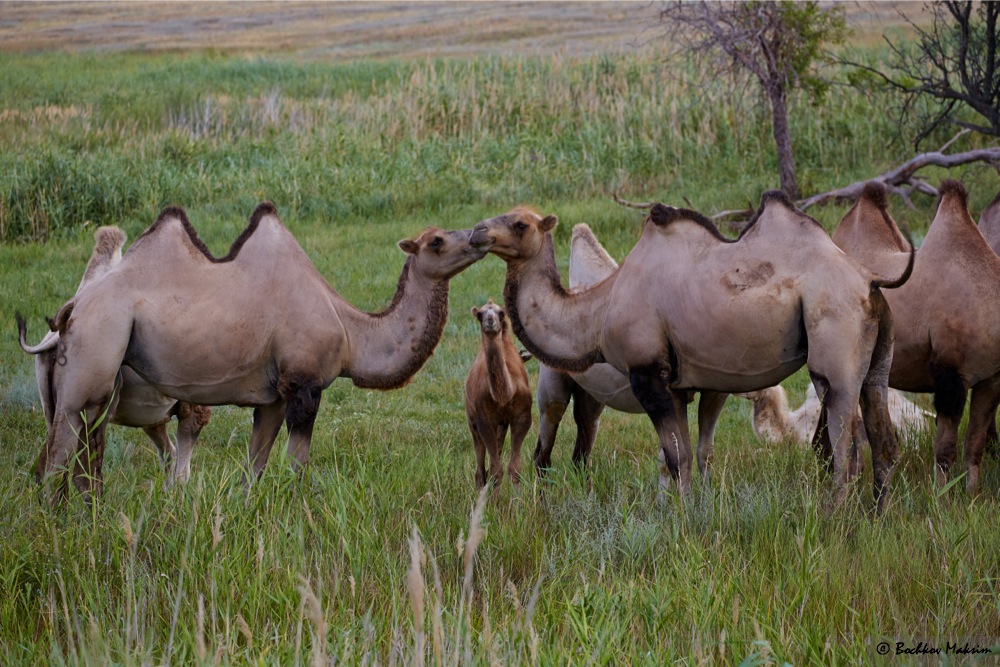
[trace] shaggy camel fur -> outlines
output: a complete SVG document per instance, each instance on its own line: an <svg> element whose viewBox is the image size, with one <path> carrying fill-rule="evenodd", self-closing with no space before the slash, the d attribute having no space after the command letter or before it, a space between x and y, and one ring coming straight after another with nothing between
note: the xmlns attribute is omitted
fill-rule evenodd
<svg viewBox="0 0 1000 667"><path fill-rule="evenodd" d="M753 429L759 441L766 442L779 442L785 440L804 446L809 444L816 430L820 417L822 406L814 386L809 384L803 405L794 410L790 409L786 392L781 385L740 395L753 402ZM927 420L933 417L931 413L912 403L899 392L890 388L888 394L888 406L890 419L898 434L903 435L923 430L927 425ZM861 421L860 426L860 439L868 440Z"/></svg>
<svg viewBox="0 0 1000 667"><path fill-rule="evenodd" d="M979 220L978 227L989 245L993 249L995 254L1000 255L1000 191L982 212Z"/></svg>
<svg viewBox="0 0 1000 667"><path fill-rule="evenodd" d="M169 398L154 389L128 367L121 367L121 387L114 409L109 416L110 423L143 429L156 448L165 467L173 461L169 481L186 481L190 473L191 453L201 431L211 418L211 408L195 405ZM39 394L47 427L51 429L54 407L50 390L50 377L57 360L58 333L49 331L39 345L31 346L26 342L27 332L25 319L17 314L20 346L26 353L35 355L35 371ZM100 278L119 262L126 235L118 227L101 227L95 233L95 246L77 293L85 285ZM173 416L177 418L177 446L168 436L166 425ZM36 463L36 470L44 467L44 459ZM45 458L44 449L39 459Z"/></svg>
<svg viewBox="0 0 1000 667"><path fill-rule="evenodd" d="M87 496L99 490L105 424L94 425L114 394L117 371L126 364L161 393L203 406L229 404L255 408L247 465L247 481L260 475L283 421L288 425L288 455L295 469L307 463L312 430L323 390L339 377L349 377L358 387L388 389L404 386L431 355L447 322L448 280L484 255L468 246L470 230L448 232L433 228L398 244L407 255L392 303L383 311L370 315L353 307L329 286L279 219L273 204L261 203L224 258L213 257L179 208L170 206L130 248L116 268L99 281L87 285L58 314L54 323L60 335L59 354L66 362L54 368L52 383L55 409L46 444L45 481L54 478L80 449L83 470L74 470L73 483ZM65 492L65 477L52 497L55 501ZM75 434L86 433L91 424L87 444Z"/></svg>
<svg viewBox="0 0 1000 667"><path fill-rule="evenodd" d="M823 400L825 420L819 432L831 440L837 504L847 496L849 483L858 473L856 410L859 400L871 440L875 498L881 507L899 452L887 410L887 381L892 352L892 318L879 288L893 284L865 274L833 244L819 223L794 208L786 196L775 190L764 194L757 216L736 242L725 239L708 219L696 212L655 204L635 247L613 275L589 289L572 294L563 289L555 263L552 232L557 220L522 207L475 225L471 244L494 253L508 264L504 299L518 338L542 363L576 373L603 361L629 376L632 390L655 426L660 442L660 487L665 489L673 477L684 495L690 491L691 452L683 403L688 391L746 392L773 386L806 363Z"/></svg>
<svg viewBox="0 0 1000 667"><path fill-rule="evenodd" d="M572 461L579 466L585 467L597 435L600 416L606 406L627 413L637 414L645 412L632 392L628 377L607 363L597 363L581 373L563 372L542 364L539 371L537 397L540 418L538 439L534 455L535 465L540 472L551 466L551 455L559 424L571 399L573 403L573 416L577 431ZM609 255L588 226L582 223L574 226L571 237L569 267L569 282L570 292L588 288L609 277L619 267L616 261ZM699 436L697 455L700 472L706 479L713 450L715 426L728 395L703 391L699 403Z"/></svg>
<svg viewBox="0 0 1000 667"><path fill-rule="evenodd" d="M937 427L935 439L936 481L942 486L956 457L957 436L968 390L973 390L965 449L968 490L976 488L982 454L1000 397L1000 307L996 299L1000 289L1000 259L988 245L968 212L966 191L960 182L948 179L941 184L936 214L917 255L912 277L903 287L885 293L896 324L895 350L888 382L895 388L907 391L934 393ZM885 190L879 183L868 183L860 200L851 208L832 236L837 245L873 272L892 272L903 258L902 236L887 210Z"/></svg>
<svg viewBox="0 0 1000 667"><path fill-rule="evenodd" d="M531 425L532 396L527 373L521 356L511 339L505 312L490 299L482 308L471 308L472 315L479 320L481 332L481 346L468 374L465 385L465 404L469 428L473 438L476 456L476 487L481 488L486 484L487 476L485 461L487 452L490 458L489 475L494 487L499 487L503 476L502 451L508 428L511 434L511 453L508 470L514 485L519 482L521 473L520 452L522 443Z"/></svg>

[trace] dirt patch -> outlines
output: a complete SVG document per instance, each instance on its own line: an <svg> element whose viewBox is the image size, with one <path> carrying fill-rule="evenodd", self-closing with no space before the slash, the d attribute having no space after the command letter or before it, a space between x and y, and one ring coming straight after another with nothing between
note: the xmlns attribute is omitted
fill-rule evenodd
<svg viewBox="0 0 1000 667"><path fill-rule="evenodd" d="M0 2L0 51L17 52L59 50L71 52L144 51L148 52L211 49L228 52L278 54L283 52L325 59L397 58L502 54L535 55L561 53L572 55L642 49L657 41L658 3L644 2L228 2ZM850 3L847 7L851 23L862 32L880 31L903 22L890 3Z"/></svg>

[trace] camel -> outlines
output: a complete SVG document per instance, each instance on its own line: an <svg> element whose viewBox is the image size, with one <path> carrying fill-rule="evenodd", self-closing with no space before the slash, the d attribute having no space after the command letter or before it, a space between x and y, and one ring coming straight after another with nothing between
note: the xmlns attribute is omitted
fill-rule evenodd
<svg viewBox="0 0 1000 667"><path fill-rule="evenodd" d="M512 481L516 486L519 482L521 469L520 456L521 445L531 426L532 395L527 373L521 356L511 339L504 310L490 299L483 307L471 309L472 315L480 322L481 346L468 374L465 385L465 404L469 428L473 438L476 456L476 485L480 490L487 482L485 459L488 452L490 459L489 475L494 488L498 488L503 478L502 450L509 427L511 435L511 454L508 469Z"/></svg>
<svg viewBox="0 0 1000 667"><path fill-rule="evenodd" d="M213 257L179 207L166 207L151 227L133 243L116 267L100 280L86 285L58 313L53 323L60 336L59 353L64 362L53 367L54 419L47 438L43 480L47 483L65 470L77 451L72 482L88 498L100 489L105 424L97 420L115 393L118 368L128 366L160 393L201 406L228 404L254 408L246 471L247 483L260 476L283 420L287 424L289 460L296 470L307 464L313 425L323 390L339 377L350 378L357 387L388 390L404 386L432 354L447 320L449 280L485 254L468 246L471 230L445 231L432 227L398 245L407 255L392 301L381 313L359 311L330 287L280 220L273 203L258 204L247 226L222 258ZM53 503L65 494L66 478L52 494Z"/></svg>
<svg viewBox="0 0 1000 667"><path fill-rule="evenodd" d="M936 413L935 481L943 487L956 456L957 437L968 390L973 390L965 449L968 491L977 487L981 458L1000 397L1000 310L996 297L1000 287L1000 259L987 243L969 214L965 188L956 180L945 180L940 187L936 213L917 255L913 275L906 284L885 294L897 326L889 383L893 388L914 392L933 393ZM904 255L899 229L888 212L884 185L874 182L866 185L861 197L840 222L833 235L834 242L872 272L894 271Z"/></svg>
<svg viewBox="0 0 1000 667"><path fill-rule="evenodd" d="M881 509L900 449L888 419L887 383L892 354L892 318L880 288L905 283L913 260L894 282L867 273L835 247L819 223L797 210L780 190L765 193L754 220L736 241L725 239L708 219L695 211L655 204L644 224L641 237L617 271L589 289L570 294L563 286L556 266L552 233L558 218L521 207L475 225L470 244L495 254L507 263L505 302L517 337L540 362L564 371L579 372L603 361L628 375L632 390L652 422L660 442L660 489L675 481L683 497L690 493L691 452L683 400L688 391L747 392L771 386L807 364L825 409L819 433L831 442L837 506L846 498L849 484L858 474L856 407L860 401L871 444L876 502Z"/></svg>
<svg viewBox="0 0 1000 667"><path fill-rule="evenodd" d="M162 463L167 468L173 463L168 481L186 481L190 474L191 453L200 433L211 417L211 408L191 404L166 397L149 385L130 368L121 367L121 388L114 409L108 417L110 423L142 429L157 449ZM50 377L53 367L57 362L58 333L50 331L37 346L27 344L27 324L19 313L16 317L22 350L35 356L35 375L47 428L51 428L54 408L50 391ZM122 248L126 240L126 234L116 226L99 227L95 233L95 246L77 292L86 284L100 278L120 261ZM177 446L168 436L166 425L173 416L177 418ZM44 468L44 459L35 465Z"/></svg>
<svg viewBox="0 0 1000 667"><path fill-rule="evenodd" d="M979 229L989 245L993 250L995 254L1000 255L1000 191L982 212L978 224Z"/></svg>
<svg viewBox="0 0 1000 667"><path fill-rule="evenodd" d="M573 416L577 431L572 461L585 469L598 431L600 416L606 406L630 414L644 414L642 406L632 392L628 377L607 363L597 363L580 373L563 372L542 364L539 371L537 386L537 401L539 409L539 434L534 455L536 467L540 473L551 466L551 452L554 447L558 426L571 399L573 403ZM572 228L568 274L570 292L590 287L607 278L618 268L618 264L605 250L588 225L581 223ZM699 471L706 479L713 451L715 427L727 397L725 393L704 392L699 401L699 438L697 449Z"/></svg>
<svg viewBox="0 0 1000 667"><path fill-rule="evenodd" d="M786 440L802 446L809 445L819 421L822 406L814 386L809 384L804 401L795 411L790 409L786 392L781 385L740 395L753 403L753 429L758 440L762 442L780 442ZM899 435L906 435L923 430L932 414L911 402L897 390L890 388L888 392L889 418ZM860 431L860 439L867 440L862 421Z"/></svg>

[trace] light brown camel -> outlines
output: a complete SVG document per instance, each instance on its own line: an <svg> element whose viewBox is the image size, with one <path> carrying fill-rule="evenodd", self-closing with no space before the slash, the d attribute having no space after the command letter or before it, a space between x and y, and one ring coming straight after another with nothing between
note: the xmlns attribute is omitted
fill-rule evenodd
<svg viewBox="0 0 1000 667"><path fill-rule="evenodd" d="M756 218L736 242L725 239L708 219L693 211L654 204L637 244L614 275L587 290L571 294L563 288L555 263L552 232L557 220L522 207L475 225L471 243L497 255L508 264L504 299L518 338L542 363L576 373L603 361L629 375L632 390L655 426L660 442L660 488L675 478L683 495L689 492L691 456L683 398L688 391L746 392L773 386L806 363L823 400L826 420L819 432L831 439L837 504L848 494L848 484L858 473L855 411L859 398L871 442L875 497L881 507L899 450L887 413L887 380L892 352L892 319L879 288L893 284L867 275L838 249L818 223L794 208L785 195L775 190L764 194ZM897 281L908 278L908 269Z"/></svg>
<svg viewBox="0 0 1000 667"><path fill-rule="evenodd" d="M357 310L327 284L268 202L259 205L225 257L213 257L179 208L170 206L129 249L114 270L85 288L61 309L54 323L60 335L59 354L66 362L55 366L53 375L54 419L46 443L45 480L64 470L80 449L72 480L83 494L99 489L105 423L93 426L111 399L119 366L127 365L161 393L202 406L230 404L255 408L247 469L248 482L261 473L283 420L288 425L288 456L296 469L307 462L312 430L323 390L339 377L348 377L360 388L392 389L405 385L431 355L447 322L448 280L484 255L468 246L470 230L444 231L432 227L398 245L407 255L392 303L383 311L372 314ZM54 497L65 492L64 478Z"/></svg>
<svg viewBox="0 0 1000 667"><path fill-rule="evenodd" d="M786 392L781 385L740 395L752 401L753 407L753 429L758 439L763 442L778 442L786 440L805 447L810 443L818 425L822 406L814 386L809 384L803 403L794 410L790 409ZM898 435L907 435L924 430L933 415L910 401L898 391L890 388L888 392L888 406L890 419ZM859 431L862 441L867 439L862 420Z"/></svg>
<svg viewBox="0 0 1000 667"><path fill-rule="evenodd" d="M563 372L540 363L536 394L539 411L539 434L534 456L536 466L540 473L549 467L559 424L571 399L577 432L572 459L578 466L585 467L597 435L600 417L605 407L633 414L645 413L632 391L628 377L607 363L597 363L579 373ZM600 243L587 224L574 225L571 237L568 275L570 292L588 288L609 277L619 266ZM700 473L706 478L713 451L715 426L728 395L703 391L698 406L699 435L697 454Z"/></svg>
<svg viewBox="0 0 1000 667"><path fill-rule="evenodd" d="M996 254L1000 255L1000 191L982 212L978 224L980 230L987 242Z"/></svg>
<svg viewBox="0 0 1000 667"><path fill-rule="evenodd" d="M936 481L942 486L956 457L957 436L968 389L973 389L965 450L968 490L976 487L985 441L1000 398L1000 329L1000 260L985 240L968 212L966 191L960 182L948 179L941 184L936 214L917 254L912 278L898 289L885 292L896 326L895 348L889 380L891 386L905 391L934 393L937 428L935 439ZM836 228L833 238L837 245L875 273L893 272L903 258L900 233L887 208L885 188L877 183L868 183L862 195Z"/></svg>
<svg viewBox="0 0 1000 667"><path fill-rule="evenodd" d="M200 432L211 418L211 407L193 405L167 397L153 388L128 367L121 367L121 388L113 410L108 417L111 423L142 429L157 448L164 467L171 464L169 481L186 481L190 473L191 454ZM17 318L20 345L26 353L34 355L36 380L47 428L52 426L54 407L50 390L50 376L57 361L58 333L50 331L38 345L32 346L26 342L27 332L25 319L18 313ZM99 279L120 261L122 248L126 240L126 234L117 227L105 226L95 231L95 246L77 292L85 285ZM166 425L173 416L178 419L176 445L169 437ZM45 466L43 460L36 463L36 470ZM39 458L44 458L44 449Z"/></svg>
<svg viewBox="0 0 1000 667"><path fill-rule="evenodd" d="M503 477L502 450L509 427L511 436L511 452L508 470L514 485L519 483L521 470L520 451L522 443L531 425L532 396L527 373L521 356L511 339L505 313L497 304L490 300L481 308L472 307L471 314L479 320L481 332L481 346L468 374L465 385L465 404L469 428L473 439L476 457L476 486L481 489L487 482L486 455L490 457L489 476L495 489L499 487Z"/></svg>

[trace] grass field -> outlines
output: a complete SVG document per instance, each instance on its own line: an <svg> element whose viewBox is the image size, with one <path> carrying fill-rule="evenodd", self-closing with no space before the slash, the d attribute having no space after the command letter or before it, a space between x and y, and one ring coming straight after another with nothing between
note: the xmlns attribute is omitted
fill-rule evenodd
<svg viewBox="0 0 1000 667"><path fill-rule="evenodd" d="M707 213L743 207L777 184L777 167L765 116L732 98L724 85L664 63L655 46L632 52L598 46L515 55L500 48L441 59L396 50L363 60L330 53L302 38L303 53L245 54L239 45L137 51L77 44L70 55L48 41L0 56L0 322L7 322L0 344L0 628L0 664L623 664L914 664L913 656L878 656L878 642L1000 644L1000 470L995 456L986 458L979 496L967 497L962 482L940 493L932 486L931 432L907 441L885 515L869 515L870 472L846 507L830 511L831 482L808 450L756 443L746 400L730 399L718 430L713 484L697 484L690 502L656 503L656 444L648 419L606 412L586 477L569 464L574 428L568 417L560 432L551 473L542 481L529 469L536 428L525 443L525 480L517 490L507 483L478 509L461 389L480 340L469 307L502 297L503 264L489 256L452 280L449 323L435 354L407 388L382 394L339 380L325 392L306 473L293 475L277 446L261 481L246 490L240 474L251 427L249 410L221 406L201 437L187 486L167 489L153 448L139 431L112 426L105 468L106 494L90 508L76 495L55 511L40 502L29 470L45 435L30 359L17 348L14 311L26 314L32 341L79 282L98 224L119 224L134 240L167 204L183 205L213 252L223 255L258 201L269 199L331 286L360 308L377 311L390 300L404 256L394 244L432 224L455 230L524 202L558 215L557 257L565 272L571 225L586 221L619 261L636 240L642 215L613 203L610 194L691 206ZM801 187L814 193L878 173L909 156L880 97L840 88L820 106L797 99L793 124ZM966 183L975 217L1000 188L996 170L971 165L948 173ZM921 238L933 213L933 201L918 199L913 210L892 199L892 212ZM847 209L836 206L810 211L830 228ZM797 403L808 379L801 371L785 383Z"/></svg>

